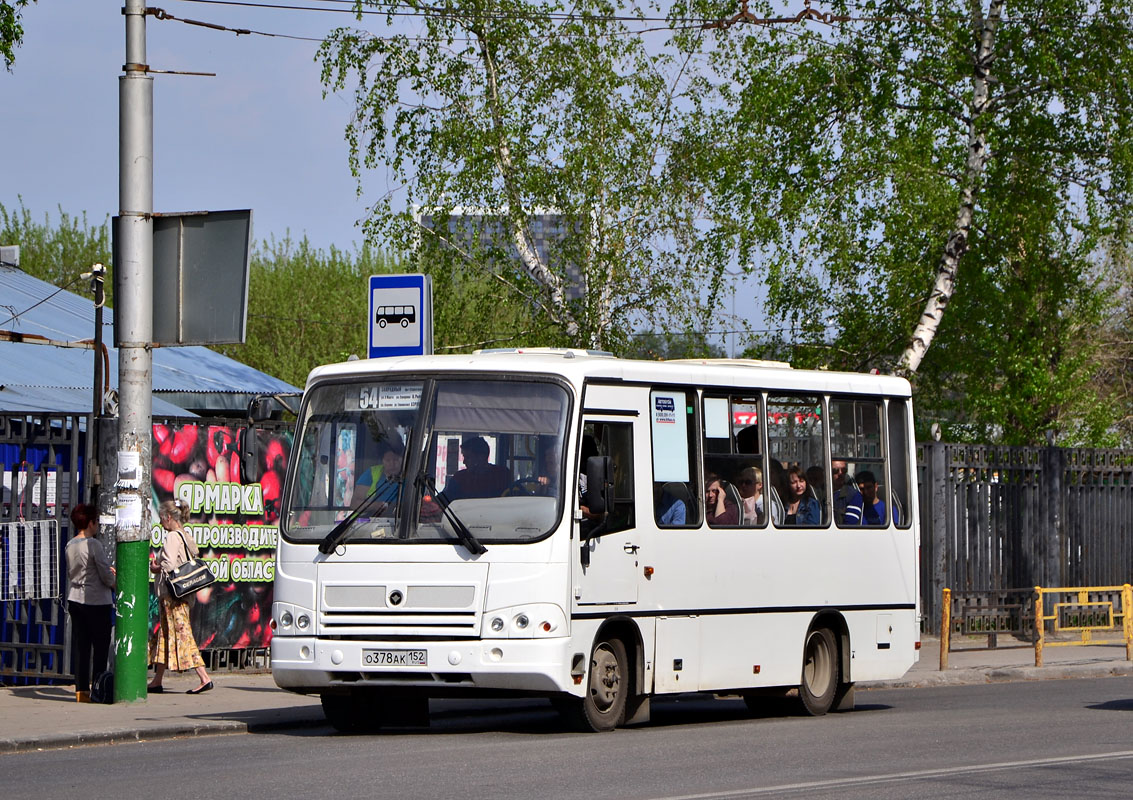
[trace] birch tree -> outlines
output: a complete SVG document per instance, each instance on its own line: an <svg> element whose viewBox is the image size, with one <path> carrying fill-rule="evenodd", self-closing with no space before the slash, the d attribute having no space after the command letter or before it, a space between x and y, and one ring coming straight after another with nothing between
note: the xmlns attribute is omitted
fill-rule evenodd
<svg viewBox="0 0 1133 800"><path fill-rule="evenodd" d="M669 313L684 317L696 305L698 287L707 280L675 245L695 236L695 201L673 169L672 135L684 99L696 89L689 63L697 37L674 37L662 30L652 49L629 29L646 27L643 12L633 7L588 0L569 6L513 0L468 0L426 5L412 2L395 8L420 16L384 16L386 26L372 33L361 26L379 27L382 18L359 15L358 27L335 30L320 51L327 90L354 89L355 113L347 132L353 170L361 179L368 169L383 168L394 189L372 208L365 230L404 252L428 253L423 266L450 279L463 272L478 273L495 283L497 302L523 304L544 342L615 348L635 321ZM537 228L553 217L558 230L549 236ZM356 4L356 10L369 11L369 1Z"/></svg>
<svg viewBox="0 0 1133 800"><path fill-rule="evenodd" d="M22 42L23 37L22 16L23 10L32 0L0 0L0 56L3 60L6 67L10 72L15 59L15 50Z"/></svg>
<svg viewBox="0 0 1133 800"><path fill-rule="evenodd" d="M1129 14L1118 3L1057 0L929 0L914 6L889 0L835 1L792 25L745 24L743 18L712 31L713 62L722 78L713 100L718 106L698 135L701 174L717 176L707 205L716 220L707 246L737 254L749 269L766 270L771 318L785 321L789 338L811 362L856 369L874 367L915 376L922 407L947 407L955 419L1020 440L1041 439L1044 427L1062 430L1090 368L1089 332L1102 314L1098 251L1102 240L1127 241L1132 162L1128 129L1133 116L1133 55ZM732 18L718 3L689 9L717 19ZM751 3L747 17L773 17L776 7Z"/></svg>

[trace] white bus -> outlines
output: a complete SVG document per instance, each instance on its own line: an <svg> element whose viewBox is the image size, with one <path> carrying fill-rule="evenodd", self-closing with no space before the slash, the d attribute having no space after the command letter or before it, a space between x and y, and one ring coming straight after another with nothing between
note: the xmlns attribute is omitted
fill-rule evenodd
<svg viewBox="0 0 1133 800"><path fill-rule="evenodd" d="M853 683L900 677L918 660L920 641L918 506L910 386L890 376L795 370L784 364L735 360L656 362L623 360L583 350L540 350L354 361L315 369L306 386L285 486L275 573L271 667L279 687L320 696L329 722L342 731L426 718L429 697L508 694L546 697L581 729L604 730L648 720L651 696L684 692L742 696L753 710L772 696L791 696L811 715L853 707Z"/></svg>

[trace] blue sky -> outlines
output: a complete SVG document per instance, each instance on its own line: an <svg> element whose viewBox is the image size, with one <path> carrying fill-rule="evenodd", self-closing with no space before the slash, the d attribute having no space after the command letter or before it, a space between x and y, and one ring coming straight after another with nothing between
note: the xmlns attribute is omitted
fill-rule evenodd
<svg viewBox="0 0 1133 800"><path fill-rule="evenodd" d="M315 246L350 248L363 237L354 222L365 215L366 199L388 190L382 175L368 175L361 199L349 170L343 133L353 103L350 94L322 98L315 42L232 34L150 17L147 22L147 56L152 69L215 72L217 77L154 75L154 208L163 212L252 208L255 238L307 235ZM86 212L95 224L118 211L118 81L125 59L123 3L119 0L41 0L24 11L25 36L11 73L0 72L0 138L3 154L0 170L0 203L10 210L22 203L40 219L48 212L55 221L60 207L74 216ZM176 17L293 36L321 38L337 25L354 24L350 14L281 11L164 0L154 4Z"/></svg>
<svg viewBox="0 0 1133 800"><path fill-rule="evenodd" d="M308 236L314 247L352 249L364 240L356 222L365 217L367 205L393 189L384 172L366 173L361 198L348 166L344 131L354 103L350 93L322 97L319 64L314 60L319 42L225 32L151 17L147 21L147 60L152 69L216 73L216 77L154 75L154 211L167 212L252 208L254 239ZM0 203L10 210L22 204L40 219L47 213L56 222L59 209L98 224L118 211L118 85L125 59L123 0L40 0L23 11L24 38L11 73L0 72ZM352 14L252 8L182 0L155 0L154 4L175 17L275 34L321 39L337 26L357 25ZM740 303L727 298L722 312L751 320L761 316L750 298L761 289L751 278L739 281ZM281 0L286 4L313 7L343 7L323 0ZM365 25L379 31L383 17L368 17ZM737 327L722 318L721 331Z"/></svg>

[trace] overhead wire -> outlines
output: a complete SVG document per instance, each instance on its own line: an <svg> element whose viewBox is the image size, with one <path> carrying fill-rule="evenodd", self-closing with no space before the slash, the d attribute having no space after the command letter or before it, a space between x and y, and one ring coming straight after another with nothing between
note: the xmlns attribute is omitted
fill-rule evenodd
<svg viewBox="0 0 1133 800"><path fill-rule="evenodd" d="M74 278L63 286L57 288L56 291L44 297L32 305L22 311L12 312L11 316L0 323L0 327L5 326L9 323L37 307L50 300L60 293L68 289L83 278L81 275ZM4 305L5 308L12 309L12 306Z"/></svg>
<svg viewBox="0 0 1133 800"><path fill-rule="evenodd" d="M672 32L696 28L726 28L728 20L699 17L668 17L637 15L582 15L564 12L550 12L538 14L517 14L513 12L470 12L459 9L434 6L428 7L404 3L375 3L372 8L356 8L353 0L306 0L326 5L305 5L281 2L255 2L251 0L176 0L177 2L241 8L343 14L355 16L383 16L501 19L524 21L542 21L608 23L663 23L663 26L621 31L624 35L638 35L657 32ZM759 19L746 12L746 2L741 2L741 13L732 18L732 22L745 22L761 27L796 25L811 21L826 25L871 22L884 22L888 24L906 19L913 21L943 20L962 21L968 19L962 14L926 13L909 10L904 16L888 17L840 15L811 11L810 0L804 0L804 11L793 17ZM165 14L163 18L234 33L320 42L325 39L242 28L236 28L195 20L188 20ZM1013 18L1003 18L1002 24L1019 24L1057 18L1041 15L1018 15ZM861 3L846 2L844 7L872 15L876 9ZM1077 16L1081 19L1096 18L1102 14L1098 13Z"/></svg>

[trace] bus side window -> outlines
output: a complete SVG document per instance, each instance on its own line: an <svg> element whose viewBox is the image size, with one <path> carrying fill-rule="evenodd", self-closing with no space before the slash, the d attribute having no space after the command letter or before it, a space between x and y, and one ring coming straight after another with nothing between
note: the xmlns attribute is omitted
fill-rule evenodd
<svg viewBox="0 0 1133 800"><path fill-rule="evenodd" d="M699 523L698 492L694 491L696 445L695 394L682 390L653 390L650 394L654 517L658 526L663 528L693 526Z"/></svg>
<svg viewBox="0 0 1133 800"><path fill-rule="evenodd" d="M775 509L781 504L784 515L781 525L789 527L825 527L830 521L830 499L825 483L827 464L824 429L825 424L823 400L817 396L800 395L796 396L770 396L767 400L767 437L771 471L765 483Z"/></svg>
<svg viewBox="0 0 1133 800"><path fill-rule="evenodd" d="M831 438L834 455L831 468L839 471L834 476L836 524L846 527L871 526L885 526L891 516L890 487L888 483L888 461L883 435L883 407L881 399L851 399L831 398L830 402ZM898 519L902 512L898 509Z"/></svg>
<svg viewBox="0 0 1133 800"><path fill-rule="evenodd" d="M896 526L907 529L911 524L911 516L918 510L910 508L909 495L910 478L908 453L909 447L908 412L905 400L889 400L888 405L888 440L890 464L890 493L892 497Z"/></svg>
<svg viewBox="0 0 1133 800"><path fill-rule="evenodd" d="M635 527L635 510L632 423L587 423L584 427L579 473L581 477L579 482L580 504L585 507L587 490L585 479L586 471L585 458L594 455L592 446L597 445L598 455L607 456L613 461L614 478L614 505L609 511L609 520L604 532L615 532Z"/></svg>
<svg viewBox="0 0 1133 800"><path fill-rule="evenodd" d="M760 423L761 398L756 394L715 397L706 394L703 401L704 471L705 483L700 494L705 498L707 519L710 527L762 527L766 525L769 505L764 481Z"/></svg>

